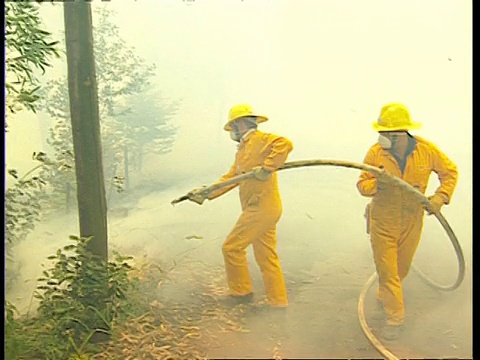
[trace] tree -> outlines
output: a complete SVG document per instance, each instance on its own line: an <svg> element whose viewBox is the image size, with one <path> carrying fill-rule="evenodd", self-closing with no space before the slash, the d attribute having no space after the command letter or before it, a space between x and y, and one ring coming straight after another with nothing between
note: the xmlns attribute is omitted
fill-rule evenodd
<svg viewBox="0 0 480 360"><path fill-rule="evenodd" d="M5 61L6 69L5 87L6 93L5 104L7 109L6 118L24 109L35 112L40 98L40 85L34 73L40 69L44 74L53 56L59 57L58 41L50 41L51 34L44 29L40 18L38 5L31 2L5 2ZM5 242L7 271L6 276L7 288L11 285L19 269L12 269L14 261L14 245L23 240L34 227L40 216L41 203L45 182L33 172L46 166L44 155L34 154L34 159L41 161L40 165L21 176L17 172L14 168L9 168L7 173L15 179L15 183L5 191ZM8 125L5 121L5 131Z"/></svg>
<svg viewBox="0 0 480 360"><path fill-rule="evenodd" d="M80 236L84 238L93 238L88 244L88 250L100 260L105 263L105 272L108 259L108 250L105 190L102 155L95 64L94 58L91 10L90 4L85 2L65 2L64 7L64 12L68 73L69 100L74 150L76 175L78 212L79 216Z"/></svg>
<svg viewBox="0 0 480 360"><path fill-rule="evenodd" d="M104 169L108 186L119 186L113 181L124 176L129 154L141 162L141 153L147 149L154 149L158 153L164 154L171 150L176 130L169 122L176 111L176 103L169 104L151 96L146 96L147 90L152 89L148 79L153 78L155 66L147 63L136 54L133 47L128 46L120 36L118 27L110 21L114 13L106 8L99 8L93 30L94 36L94 51L96 66ZM73 148L71 135L70 116L66 100L66 78L49 81L45 86L41 109L51 116L55 121L55 126L51 129L48 141L56 153L51 157L57 162L64 163L68 161L68 154ZM58 200L64 201L66 184L74 184L75 180L73 173L67 174L66 172L50 177Z"/></svg>
<svg viewBox="0 0 480 360"><path fill-rule="evenodd" d="M137 171L141 171L143 155L147 153L162 155L166 154L170 152L174 143L177 127L171 123L173 116L177 111L178 103L169 103L160 98L160 94L155 94L148 90L143 93L131 96L131 105L128 112L119 117L117 121L121 122L129 134L129 153L135 160L134 165Z"/></svg>
<svg viewBox="0 0 480 360"><path fill-rule="evenodd" d="M35 70L41 70L44 75L46 68L50 66L50 56L60 57L57 49L58 41L49 41L51 34L42 28L38 5L31 2L5 2L5 14L6 82L5 86L6 92L6 107L10 113L14 113L24 108L36 112L35 104L39 98L38 93L40 89L39 83L35 75Z"/></svg>

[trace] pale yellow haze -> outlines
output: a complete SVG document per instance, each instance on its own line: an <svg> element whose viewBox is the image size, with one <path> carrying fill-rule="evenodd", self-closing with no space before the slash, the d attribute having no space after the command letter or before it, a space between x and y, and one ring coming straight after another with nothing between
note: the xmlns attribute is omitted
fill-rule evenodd
<svg viewBox="0 0 480 360"><path fill-rule="evenodd" d="M384 103L393 101L404 102L411 110L413 119L422 123L424 127L411 133L431 139L459 165L460 177L452 205L445 209L461 216L466 238L471 237L472 149L472 3L464 0L402 0L325 0L194 0L114 0L108 1L91 1L92 8L104 6L117 12L114 20L128 45L135 47L138 55L158 67L151 83L168 99L182 101L174 120L178 132L172 152L150 165L151 174L167 181L177 181L195 186L212 182L232 164L235 145L223 129L230 106L240 102L248 102L271 119L260 125L262 130L288 136L295 147L288 160L317 159L339 159L361 162L369 146L377 140L377 134L371 127ZM15 168L22 174L36 164L31 158L32 151L50 151L45 142L51 122L46 115L23 112L9 121L10 130L6 136L6 168ZM47 28L63 41L63 5L43 4L41 10ZM350 189L350 197L358 196L354 187L357 171L342 171L338 175L338 185ZM66 62L63 56L41 79L45 81L66 74ZM298 178L303 171L294 171L281 176L287 181ZM313 182L325 170L307 170ZM290 190L285 184L283 192Z"/></svg>
<svg viewBox="0 0 480 360"><path fill-rule="evenodd" d="M171 153L159 159L146 159L145 172L149 176L174 185L175 191L160 196L163 202L154 204L166 211L143 225L149 227L171 221L170 227L181 237L198 230L190 221L202 219L211 225L204 225L212 237L224 238L239 213L237 195L233 193L198 208L187 202L173 209L168 202L194 187L212 183L229 169L237 146L223 129L230 107L238 103L250 103L270 120L260 125L260 130L286 136L293 142L294 148L288 160L333 159L362 162L369 147L376 142L378 134L371 127L385 102L402 102L410 108L414 120L422 123L424 127L411 133L432 140L458 165L460 177L452 202L442 210L462 243L468 263L471 258L472 228L472 2L464 0L215 0L112 0L108 2L92 0L92 8L104 6L118 12L114 20L128 45L134 46L139 56L156 65L156 75L151 82L168 99L182 101L174 120L179 131ZM354 184L359 174L356 170L316 168L284 171L279 177L285 212L278 228L282 238L305 239L305 212L322 222L310 229L316 241L327 241L330 233L345 241L366 241L357 235L364 236L363 209L367 200L358 194ZM35 115L24 112L9 120L10 130L6 136L6 168L16 168L21 174L36 164L31 158L32 151L49 151L44 140L52 123L45 114ZM43 4L42 11L47 28L63 40L63 5ZM46 80L66 74L66 63L64 57L41 78ZM455 265L454 250L448 249L448 261ZM436 187L437 180L432 175L429 193ZM449 243L441 231L439 242ZM432 234L427 223L426 234Z"/></svg>

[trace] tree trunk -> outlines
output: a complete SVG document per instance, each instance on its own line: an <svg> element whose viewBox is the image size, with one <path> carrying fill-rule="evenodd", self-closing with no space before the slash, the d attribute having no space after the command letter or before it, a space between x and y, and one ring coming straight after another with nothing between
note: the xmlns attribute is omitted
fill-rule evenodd
<svg viewBox="0 0 480 360"><path fill-rule="evenodd" d="M93 237L89 244L89 249L93 255L98 255L106 262L108 258L107 223L105 190L102 157L95 66L93 51L93 41L91 8L89 2L85 1L64 2L64 13L69 95L77 184L77 194L79 214L80 232L80 237Z"/></svg>

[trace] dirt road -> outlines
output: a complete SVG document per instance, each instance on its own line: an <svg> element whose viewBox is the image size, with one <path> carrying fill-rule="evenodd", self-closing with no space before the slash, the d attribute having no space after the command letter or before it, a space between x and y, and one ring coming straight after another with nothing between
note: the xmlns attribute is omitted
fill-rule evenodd
<svg viewBox="0 0 480 360"><path fill-rule="evenodd" d="M218 339L205 351L210 359L312 359L369 359L382 357L367 339L360 326L357 309L359 296L362 288L373 272L369 251L362 246L343 248L337 244L336 251L332 249L323 256L312 256L309 261L308 253L302 253L304 262L285 256L284 266L290 302L288 309L280 312L265 309L259 305L240 305L226 310L233 322L241 323L237 331L233 330L227 331L214 325L204 330ZM452 292L438 292L427 285L413 270L405 282L405 292L407 315L404 331L398 340L383 343L387 349L400 359L446 358L465 359L472 358L471 287L471 274L469 270L461 287ZM226 291L221 262L208 265L208 270L200 270L197 260L221 250L215 246L209 245L197 249L188 256L193 261L181 267L163 293L168 298L187 303L198 301L200 294L210 291L211 295L221 298ZM382 323L369 317L373 304L375 285L371 286L365 297L365 313L368 324L374 333L381 327ZM263 285L255 264L250 264L255 290L255 303L261 303L264 298ZM187 284L183 281L196 272L196 278ZM286 253L292 253L287 246L280 250Z"/></svg>

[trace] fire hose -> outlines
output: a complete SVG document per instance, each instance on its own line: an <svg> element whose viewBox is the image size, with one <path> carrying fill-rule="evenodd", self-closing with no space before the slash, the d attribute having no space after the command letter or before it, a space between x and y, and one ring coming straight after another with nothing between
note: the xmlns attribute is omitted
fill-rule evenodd
<svg viewBox="0 0 480 360"><path fill-rule="evenodd" d="M340 160L304 160L287 162L276 171L302 167L317 166L337 166L357 169L370 172L375 176L383 175L388 177L392 184L403 188L415 196L416 200L418 201L428 209L429 205L429 201L427 197L418 190L400 178L384 172L382 169L366 164ZM464 279L465 273L465 262L462 249L455 234L446 219L439 211L434 214L447 234L454 248L457 257L459 268L458 274L454 283L450 285L442 285L432 280L414 266L412 267L428 285L438 290L445 291L452 291L458 288ZM377 278L376 271L365 284L360 293L357 310L360 324L365 335L370 342L376 349L381 354L388 360L398 360L398 358L385 347L372 333L366 321L364 313L364 299L367 292ZM211 185L202 189L202 193L206 194L223 187L239 183L244 180L254 178L255 172L251 171L236 176L225 181ZM174 200L170 203L174 205L178 203L189 199L191 193L188 193Z"/></svg>

